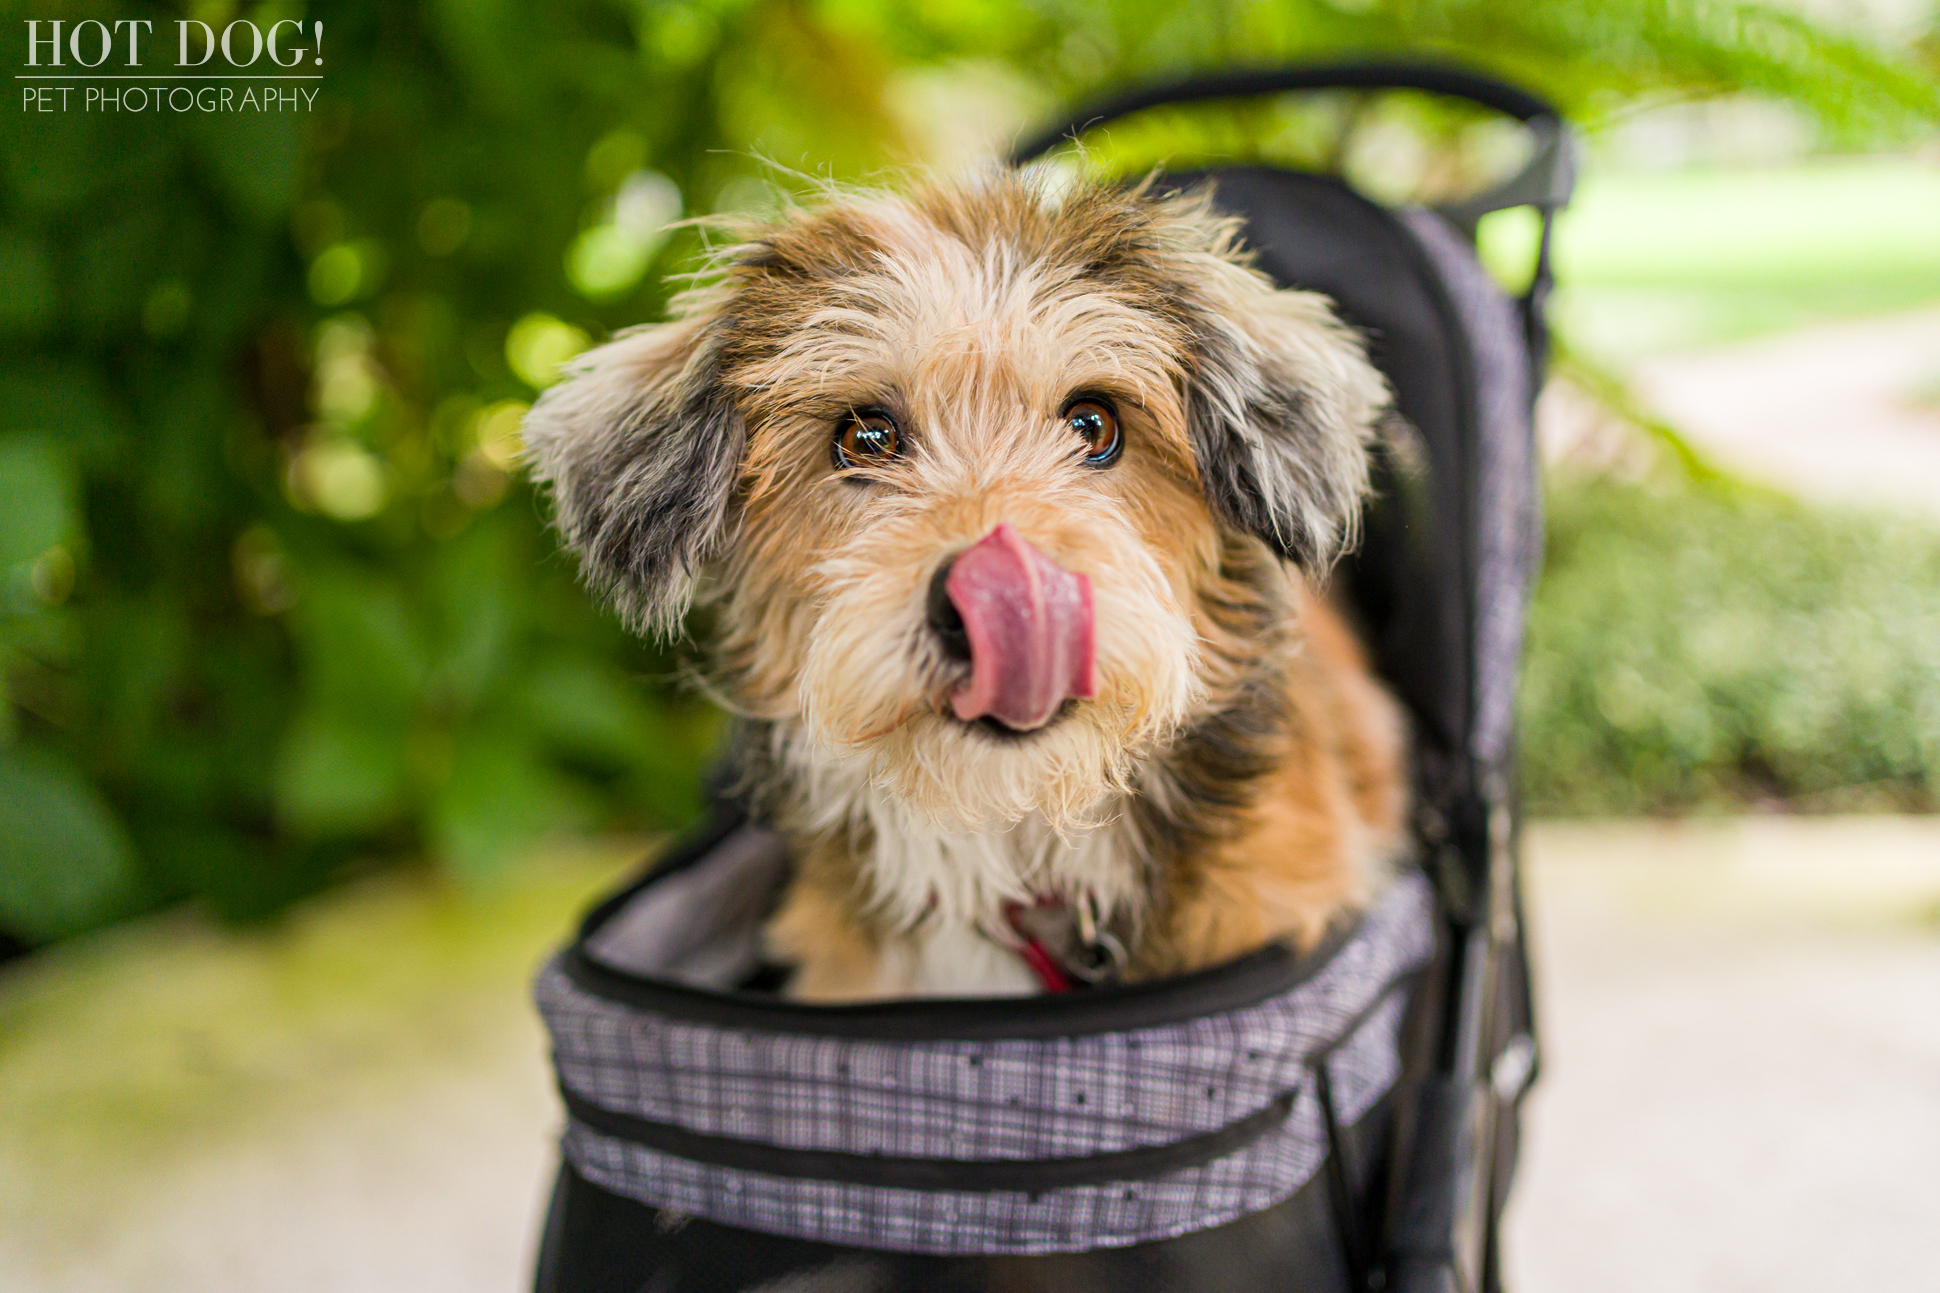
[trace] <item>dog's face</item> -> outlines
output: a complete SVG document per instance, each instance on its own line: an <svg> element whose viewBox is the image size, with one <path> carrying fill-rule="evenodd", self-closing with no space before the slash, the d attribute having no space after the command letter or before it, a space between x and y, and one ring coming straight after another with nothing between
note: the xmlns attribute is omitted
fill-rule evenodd
<svg viewBox="0 0 1940 1293"><path fill-rule="evenodd" d="M738 707L789 726L817 759L865 775L944 828L993 828L1039 811L1055 821L1081 820L1203 702L1221 650L1205 612L1222 593L1222 555L1235 534L1266 542L1280 557L1320 565L1345 542L1366 477L1365 438L1384 398L1383 384L1320 297L1275 289L1235 251L1235 228L1199 200L1098 186L1054 195L1029 180L1005 176L914 195L840 200L759 231L726 257L719 282L689 297L683 317L592 351L527 417L526 448L593 580L638 627L677 625L698 581L718 606L717 678Z"/></svg>

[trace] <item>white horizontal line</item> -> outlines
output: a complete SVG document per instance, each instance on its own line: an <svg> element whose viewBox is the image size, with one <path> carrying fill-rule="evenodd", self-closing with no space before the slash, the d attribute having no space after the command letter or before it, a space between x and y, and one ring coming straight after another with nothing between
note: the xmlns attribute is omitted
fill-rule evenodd
<svg viewBox="0 0 1940 1293"><path fill-rule="evenodd" d="M205 76L133 75L16 75L14 79L107 80L152 80L207 81L242 79L287 80L323 79L322 75L227 75Z"/></svg>

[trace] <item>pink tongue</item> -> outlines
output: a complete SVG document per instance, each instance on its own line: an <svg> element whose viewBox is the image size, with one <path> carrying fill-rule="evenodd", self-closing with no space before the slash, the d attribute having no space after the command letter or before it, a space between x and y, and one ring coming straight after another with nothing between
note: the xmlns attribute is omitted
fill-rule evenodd
<svg viewBox="0 0 1940 1293"><path fill-rule="evenodd" d="M945 591L961 617L970 646L971 676L950 697L954 714L965 722L988 715L1015 729L1030 730L1048 723L1067 697L1088 698L1094 695L1094 618L1089 578L1064 570L1024 540L1012 526L1005 522L957 558L946 579Z"/></svg>

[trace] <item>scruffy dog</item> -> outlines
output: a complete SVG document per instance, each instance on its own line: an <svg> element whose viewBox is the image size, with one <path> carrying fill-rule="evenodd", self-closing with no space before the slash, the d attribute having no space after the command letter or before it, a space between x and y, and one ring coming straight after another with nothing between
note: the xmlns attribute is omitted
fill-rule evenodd
<svg viewBox="0 0 1940 1293"><path fill-rule="evenodd" d="M788 840L796 873L767 934L776 957L798 966L789 991L808 1000L1033 992L1096 976L1147 977L1205 967L1282 938L1311 945L1336 917L1368 901L1401 835L1403 724L1341 623L1308 583L1349 541L1368 478L1367 441L1387 399L1383 382L1322 297L1275 287L1247 264L1235 224L1198 197L1005 173L902 195L841 195L745 234L666 324L634 331L583 357L526 418L525 449L589 578L638 630L674 631L696 595L714 608L708 672L739 716L738 752L756 812Z"/></svg>

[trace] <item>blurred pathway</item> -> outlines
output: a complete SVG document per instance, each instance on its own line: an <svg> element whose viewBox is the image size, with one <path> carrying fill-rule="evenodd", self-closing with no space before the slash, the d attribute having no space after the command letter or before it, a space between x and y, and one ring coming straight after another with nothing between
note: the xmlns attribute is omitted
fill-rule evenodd
<svg viewBox="0 0 1940 1293"><path fill-rule="evenodd" d="M1533 833L1531 886L1546 1070L1531 1102L1526 1156L1511 1207L1511 1293L1795 1293L1940 1287L1934 1231L1940 1200L1940 818L1771 818L1684 824L1542 825Z"/></svg>
<svg viewBox="0 0 1940 1293"><path fill-rule="evenodd" d="M524 982L576 909L634 848L540 869L493 895L461 897L399 879L375 883L313 903L274 933L233 938L180 915L135 925L0 977L0 1293L509 1293L524 1288L558 1115ZM1531 833L1531 885L1547 1052L1511 1223L1516 1293L1772 1293L1933 1286L1932 1223L1940 1205L1940 819L1757 819L1690 825L1540 824Z"/></svg>
<svg viewBox="0 0 1940 1293"><path fill-rule="evenodd" d="M1817 500L1887 504L1940 516L1940 307L1874 318L1817 326L1772 337L1638 361L1633 374L1646 404L1719 460L1747 476Z"/></svg>
<svg viewBox="0 0 1940 1293"><path fill-rule="evenodd" d="M236 937L175 913L107 933L0 977L0 1293L506 1293L529 1286L532 1239L552 1157L557 1105L526 983L589 898L643 851L637 843L532 869L493 893L463 895L395 876L324 896L272 931Z"/></svg>

